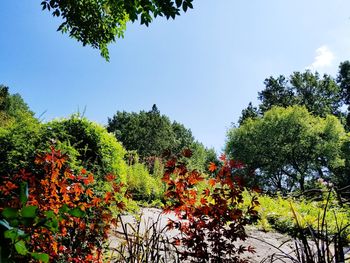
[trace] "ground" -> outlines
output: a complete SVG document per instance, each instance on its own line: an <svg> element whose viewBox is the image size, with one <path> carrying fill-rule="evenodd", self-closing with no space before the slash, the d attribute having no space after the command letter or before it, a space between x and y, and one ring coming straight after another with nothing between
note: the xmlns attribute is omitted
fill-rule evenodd
<svg viewBox="0 0 350 263"><path fill-rule="evenodd" d="M290 259L287 259L286 256L295 257L295 253L293 252L294 242L290 237L273 231L265 232L259 230L253 226L248 226L246 230L248 237L245 241L237 242L240 244L249 245L254 247L257 252L253 254L247 253L242 256L252 263L268 263L272 262L277 263L283 262L285 263L294 262ZM141 217L140 232L143 232L151 226L155 222L158 220L159 224L157 226L158 231L165 228L169 218L176 219L175 214L161 214L162 210L154 208L142 208L140 211ZM123 229L120 224L117 229L114 230L114 234L111 238L111 242L110 246L112 249L117 247L120 240L123 236ZM122 222L125 226L137 226L135 216L129 214L121 216ZM176 231L166 231L167 238L172 238L178 234ZM277 258L283 254L283 259L278 260ZM132 228L128 227L128 232L132 232Z"/></svg>

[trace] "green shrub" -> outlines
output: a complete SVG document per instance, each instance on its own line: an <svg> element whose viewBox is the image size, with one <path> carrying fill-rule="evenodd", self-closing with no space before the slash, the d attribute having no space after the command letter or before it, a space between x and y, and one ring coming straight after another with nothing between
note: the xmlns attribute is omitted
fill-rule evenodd
<svg viewBox="0 0 350 263"><path fill-rule="evenodd" d="M147 168L143 164L139 163L135 163L127 168L127 176L126 181L128 190L132 195L135 200L142 201L140 200L150 202L162 198L164 191L164 187L162 182L159 177L153 176L148 172Z"/></svg>
<svg viewBox="0 0 350 263"><path fill-rule="evenodd" d="M72 115L71 118L54 120L48 123L43 125L41 137L41 144L39 148L44 149L48 147L50 142L55 142L59 148L69 153L71 157L71 161L70 165L74 168L78 169L84 166L88 170L94 173L98 178L106 174L111 173L116 174L121 181L125 183L125 178L127 166L124 160L124 156L126 152L120 143L115 138L112 134L108 133L106 129L100 125L78 115Z"/></svg>
<svg viewBox="0 0 350 263"><path fill-rule="evenodd" d="M17 172L21 168L30 166L33 162L35 156L36 146L39 139L40 124L35 118L29 115L24 115L20 119L10 122L5 126L0 128L0 175L11 175Z"/></svg>
<svg viewBox="0 0 350 263"><path fill-rule="evenodd" d="M10 94L8 88L0 84L0 174L3 176L16 174L20 168L25 167L32 164L35 156L36 144L39 137L40 122L34 117L34 113L32 112L19 94Z"/></svg>

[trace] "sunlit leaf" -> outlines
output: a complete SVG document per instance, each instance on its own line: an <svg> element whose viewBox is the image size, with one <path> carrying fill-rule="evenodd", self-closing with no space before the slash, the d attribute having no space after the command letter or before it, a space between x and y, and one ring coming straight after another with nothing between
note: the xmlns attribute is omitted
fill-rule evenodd
<svg viewBox="0 0 350 263"><path fill-rule="evenodd" d="M20 240L15 243L15 248L18 254L22 255L26 255L28 252L27 248L26 247L25 242L22 240Z"/></svg>
<svg viewBox="0 0 350 263"><path fill-rule="evenodd" d="M38 253L34 252L30 254L32 255L31 256L35 259L39 261L44 263L48 263L49 261L49 255L45 253Z"/></svg>

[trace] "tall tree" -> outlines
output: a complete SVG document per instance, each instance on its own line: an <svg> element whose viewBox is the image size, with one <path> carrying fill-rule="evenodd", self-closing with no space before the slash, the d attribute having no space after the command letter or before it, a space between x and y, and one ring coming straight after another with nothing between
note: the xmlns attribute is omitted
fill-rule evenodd
<svg viewBox="0 0 350 263"><path fill-rule="evenodd" d="M270 77L264 80L265 89L258 93L258 99L260 100L259 111L250 104L247 108L243 110L239 120L239 124L243 123L245 119L258 115L262 116L267 111L275 106L286 107L294 105L298 105L305 106L313 115L324 117L329 114L332 114L342 118L341 108L342 104L342 95L341 88L333 78L325 73L322 78L317 72L313 73L307 70L303 73L295 72L287 78L281 74L278 78Z"/></svg>
<svg viewBox="0 0 350 263"><path fill-rule="evenodd" d="M193 154L189 161L189 165L192 169L196 169L202 171L206 171L206 165L208 160L212 161L216 161L216 155L214 149L208 149L201 143L195 140L190 129L188 129L182 124L175 121L171 123L170 119L166 115L161 115L156 105L153 105L152 110L147 112L141 111L138 113L133 112L131 113L118 111L112 118L108 118L108 123L107 128L109 132L112 132L128 151L136 150L142 160L148 164L150 171L153 171L154 161L161 156L168 150L176 154L185 149L190 149Z"/></svg>
<svg viewBox="0 0 350 263"><path fill-rule="evenodd" d="M118 141L120 141L127 150L136 150L142 159L143 158L154 156L161 156L165 150L171 150L176 142L176 138L170 121L168 117L164 115L161 115L156 105L153 105L152 110L147 112L143 111L139 113L129 113L124 111L122 112L118 111L112 118L108 118L108 125L107 127L108 131L114 133Z"/></svg>
<svg viewBox="0 0 350 263"><path fill-rule="evenodd" d="M345 104L350 108L350 63L349 61L345 61L340 64L337 79L337 83L339 84L342 96L342 99Z"/></svg>
<svg viewBox="0 0 350 263"><path fill-rule="evenodd" d="M347 130L350 130L350 62L348 61L344 61L346 62L341 63L339 67L339 70L337 78L337 82L340 88L343 102L347 107L346 122L346 126Z"/></svg>
<svg viewBox="0 0 350 263"><path fill-rule="evenodd" d="M249 118L251 118L253 119L258 117L259 115L259 113L258 108L253 106L251 102L250 102L246 108L242 110L241 115L238 121L239 125L240 125L246 120Z"/></svg>
<svg viewBox="0 0 350 263"><path fill-rule="evenodd" d="M262 187L269 188L276 190L290 191L298 188L303 191L307 186L308 182L312 182L314 178L334 179L334 169L344 166L344 159L342 156L342 146L344 141L349 140L342 125L336 117L328 115L324 118L312 115L305 107L296 106L292 106L287 108L275 107L265 113L263 117L252 119L248 119L238 128L234 128L229 131L226 148L226 153L232 158L241 160L251 169L257 172L259 182Z"/></svg>
<svg viewBox="0 0 350 263"><path fill-rule="evenodd" d="M289 85L289 81L287 80L285 76L281 75L277 78L271 77L264 80L265 89L258 93L258 98L261 102L259 108L261 112L265 112L275 106L285 107L296 104L296 100L293 88Z"/></svg>
<svg viewBox="0 0 350 263"><path fill-rule="evenodd" d="M175 143L173 146L172 150L174 153L178 153L182 151L185 148L189 148L195 140L190 129L188 129L182 124L175 121L172 124L172 129L175 135Z"/></svg>
<svg viewBox="0 0 350 263"><path fill-rule="evenodd" d="M40 122L34 117L34 113L32 112L19 94L10 94L8 87L0 85L0 176L11 174L15 174L21 168L32 163L32 159L35 156L36 144L39 138Z"/></svg>
<svg viewBox="0 0 350 263"><path fill-rule="evenodd" d="M18 94L10 94L8 86L0 85L0 127L4 127L5 126L11 122L16 121L20 121L21 118L31 118L35 119L34 117L34 113L30 110L28 105L24 102L23 98Z"/></svg>
<svg viewBox="0 0 350 263"><path fill-rule="evenodd" d="M102 57L109 58L107 46L109 43L114 42L116 38L122 37L125 30L127 21L134 22L139 19L141 23L147 26L158 16L164 16L168 19L180 15L181 8L185 13L189 8L193 8L192 0L116 0L112 1L108 0L45 0L41 2L42 8L52 12L53 16L60 17L63 21L57 30L65 33L69 33L70 36L81 42L84 46L87 45L100 49Z"/></svg>

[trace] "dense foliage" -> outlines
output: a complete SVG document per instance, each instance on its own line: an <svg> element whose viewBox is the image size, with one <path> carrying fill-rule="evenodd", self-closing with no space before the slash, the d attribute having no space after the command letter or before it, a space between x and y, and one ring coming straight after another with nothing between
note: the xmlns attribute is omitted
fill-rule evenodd
<svg viewBox="0 0 350 263"><path fill-rule="evenodd" d="M112 213L124 208L124 204L118 200L121 187L115 181L116 177L110 174L105 179L109 186L106 190L95 193L93 185L99 183L94 181L94 176L84 169L79 173L75 174L66 164L67 156L52 148L50 153L36 156L35 162L37 167L32 171L22 170L13 177L4 177L0 188L1 234L1 260L13 262L28 262L31 258L46 262L86 262L102 262L105 245L111 225L116 222Z"/></svg>
<svg viewBox="0 0 350 263"><path fill-rule="evenodd" d="M337 81L330 76L326 74L322 77L316 72L306 71L303 73L299 72L295 72L288 78L282 75L276 78L272 76L264 80L265 89L258 93L258 98L261 102L258 107L255 107L250 103L247 108L243 110L239 122L241 124L248 118L252 118L263 115L267 111L275 106L286 107L296 105L305 106L309 112L315 115L323 117L330 114L340 117L341 115L341 107L343 102L341 88ZM338 81L342 81L340 77Z"/></svg>
<svg viewBox="0 0 350 263"><path fill-rule="evenodd" d="M226 151L229 156L234 156L242 161L252 170L257 172L256 180L258 180L258 184L268 190L278 190L287 193L298 189L302 191L313 186L316 179L321 178L327 180L336 181L334 170L340 167L344 167L344 159L342 151L343 144L350 140L339 120L334 116L328 115L324 118L313 116L305 107L295 106L285 108L279 107L274 107L265 113L263 117L259 117L254 119L248 119L238 128L234 128L229 131L227 140Z"/></svg>
<svg viewBox="0 0 350 263"><path fill-rule="evenodd" d="M74 115L69 118L65 119L54 120L48 123L42 125L41 140L41 145L38 147L45 149L53 142L57 144L59 148L68 152L71 157L71 163L74 168L84 167L95 174L98 177L110 173L117 174L121 180L125 181L126 169L126 164L124 160L124 156L126 152L120 143L115 138L112 134L109 134L105 128L83 117L76 115Z"/></svg>
<svg viewBox="0 0 350 263"><path fill-rule="evenodd" d="M259 105L255 106L251 103L243 110L238 122L239 126L237 130L247 130L246 135L240 134L239 144L246 140L251 142L259 140L250 151L256 153L261 148L262 155L267 154L267 156L259 156L260 164L251 165L258 160L255 157L251 158L239 149L233 149L232 138L234 128L229 132L226 151L230 152L234 151L246 156L244 160L250 159L251 168L257 170L271 181L275 181L274 187L281 188L285 188L287 192L293 188L288 188L286 182L282 187L277 184L282 184L282 177L296 177L290 169L295 170L298 165L299 174L304 173L310 181L310 186L316 182L312 178L328 178L339 188L347 187L350 183L349 174L350 168L349 141L347 137L339 134L350 131L350 115L349 111L350 107L349 92L350 88L350 62L346 61L340 64L336 79L326 74L321 77L317 72L313 73L307 70L303 73L295 72L288 77L283 76L267 78L264 83L265 87L258 95ZM261 138L251 138L258 123L267 121L265 117L275 106L286 108L292 106L304 106L313 117L322 117L329 123L327 129L328 137L322 133L322 129L317 122L309 122L310 129L322 136L314 144L310 141L305 144L296 137L294 138L295 133L301 134L305 132L297 130L295 123L291 122L289 127L281 127L277 117L275 125L276 129L272 127L260 132ZM286 162L282 172L279 168L284 166L276 160L287 158L282 152L293 148L295 149L288 158L293 161ZM300 151L304 151L305 161L302 168L297 160ZM332 140L339 143L332 143L325 147L318 148L317 144ZM335 156L340 162L336 165L330 165L329 161ZM312 163L316 165L310 169L306 168ZM276 159L271 157L279 152L283 155L276 155ZM328 152L321 153L325 148ZM277 130L281 128L282 134ZM314 155L316 149L319 153ZM303 181L303 176L298 175ZM279 143L285 143L285 147ZM304 183L300 181L299 186ZM345 192L341 194L348 196Z"/></svg>
<svg viewBox="0 0 350 263"><path fill-rule="evenodd" d="M129 151L135 150L138 154L143 162L148 162L156 157L162 157L165 152L169 151L176 154L181 152L184 148L190 148L193 152L193 159L189 160L191 168L197 169L203 172L206 168L207 160L216 161L214 150L205 148L204 145L195 140L192 134L192 132L183 125L175 121L172 123L167 116L161 115L156 105L153 105L152 110L147 112L142 110L138 113L133 112L131 113L118 111L113 117L108 119L107 131L114 133L118 141L122 143L125 148Z"/></svg>
<svg viewBox="0 0 350 263"><path fill-rule="evenodd" d="M76 0L72 1L50 0L45 0L41 2L43 9L51 11L53 16L60 17L63 21L57 30L68 34L72 37L83 43L83 45L90 45L94 48L100 49L102 57L109 58L107 46L109 43L114 42L116 37L121 38L126 28L126 24L129 20L133 22L140 19L142 24L149 25L156 16L164 16L168 19L171 18L175 19L176 16L180 15L180 8L185 12L190 8L194 8L192 4L193 0L164 0L160 1L150 0L137 1L131 0L116 1L94 0Z"/></svg>
<svg viewBox="0 0 350 263"><path fill-rule="evenodd" d="M161 156L166 149L170 149L175 144L176 138L171 125L169 118L164 115L161 115L155 104L153 105L152 110L147 112L142 110L140 113L117 112L113 117L108 119L108 125L107 127L108 131L114 133L118 141L122 142L123 146L128 150L136 150L141 159L151 156Z"/></svg>
<svg viewBox="0 0 350 263"><path fill-rule="evenodd" d="M1 175L10 175L16 173L20 168L29 166L34 159L37 142L40 138L39 136L40 126L39 122L34 116L33 112L30 111L28 106L19 94L10 94L7 87L0 85L0 161L1 159L0 172Z"/></svg>

